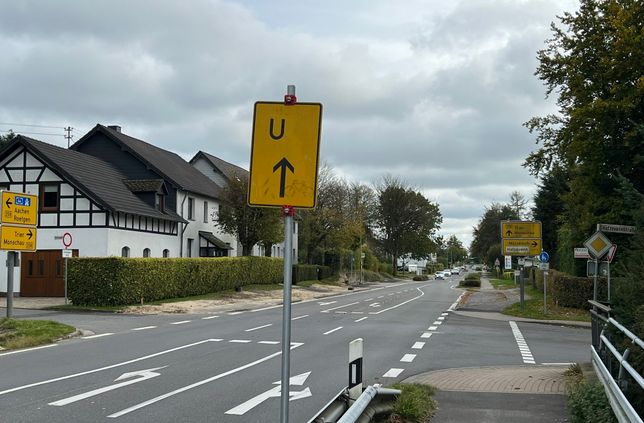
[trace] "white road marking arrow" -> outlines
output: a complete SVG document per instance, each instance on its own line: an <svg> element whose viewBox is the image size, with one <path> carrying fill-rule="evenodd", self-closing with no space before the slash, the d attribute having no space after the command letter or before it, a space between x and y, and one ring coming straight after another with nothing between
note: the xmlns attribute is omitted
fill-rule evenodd
<svg viewBox="0 0 644 423"><path fill-rule="evenodd" d="M268 390L225 412L225 414L234 415L242 415L259 405L270 398L281 396L281 387L282 386L277 386ZM293 391L289 390L289 401L292 401L312 396L311 390L307 387L301 391ZM311 371L291 377L289 380L289 385L303 386ZM281 385L281 381L278 381L273 384Z"/></svg>
<svg viewBox="0 0 644 423"><path fill-rule="evenodd" d="M124 373L113 381L115 382L127 379L131 379L126 381L80 394L57 401L48 404L50 405L57 406L63 406L107 392L126 386L159 376L161 374L154 371L162 369L168 366L161 367L137 371Z"/></svg>
<svg viewBox="0 0 644 423"><path fill-rule="evenodd" d="M381 306L379 302L374 302L376 303L369 304L369 307L379 307Z"/></svg>

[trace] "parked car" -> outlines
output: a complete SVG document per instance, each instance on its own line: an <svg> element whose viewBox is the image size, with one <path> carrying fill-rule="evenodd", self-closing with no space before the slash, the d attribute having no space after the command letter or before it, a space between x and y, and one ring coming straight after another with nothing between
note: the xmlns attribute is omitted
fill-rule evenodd
<svg viewBox="0 0 644 423"><path fill-rule="evenodd" d="M439 280L444 280L444 277L443 272L436 272L434 275L434 279Z"/></svg>
<svg viewBox="0 0 644 423"><path fill-rule="evenodd" d="M449 270L445 270L444 272L443 270L443 274L444 278L448 278L451 277L451 274Z"/></svg>
<svg viewBox="0 0 644 423"><path fill-rule="evenodd" d="M452 275L458 275L460 274L460 270L457 268L452 268L451 271L450 271Z"/></svg>

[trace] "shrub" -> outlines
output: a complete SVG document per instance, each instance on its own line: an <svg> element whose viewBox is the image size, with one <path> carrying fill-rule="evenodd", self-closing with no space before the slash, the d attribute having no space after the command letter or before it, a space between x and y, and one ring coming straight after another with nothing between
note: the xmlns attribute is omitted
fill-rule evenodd
<svg viewBox="0 0 644 423"><path fill-rule="evenodd" d="M465 280L471 280L480 281L481 275L480 273L470 273L466 275Z"/></svg>
<svg viewBox="0 0 644 423"><path fill-rule="evenodd" d="M153 301L171 298L198 295L225 290L230 290L249 284L275 284L283 281L283 260L278 258L258 257L210 258L130 258L108 257L106 258L73 258L69 260L68 275L68 294L73 303L77 305L112 306L138 303L142 300Z"/></svg>
<svg viewBox="0 0 644 423"><path fill-rule="evenodd" d="M386 273L390 275L394 274L393 273L393 269L392 264L388 263L380 263L379 266L378 271L382 273Z"/></svg>
<svg viewBox="0 0 644 423"><path fill-rule="evenodd" d="M363 280L367 282L380 282L385 280L385 276L383 276L383 274L365 269L364 271L363 269Z"/></svg>
<svg viewBox="0 0 644 423"><path fill-rule="evenodd" d="M296 284L301 281L314 280L319 280L327 278L333 275L332 269L328 266L312 265L302 264L293 265L292 276L292 284Z"/></svg>
<svg viewBox="0 0 644 423"><path fill-rule="evenodd" d="M548 282L551 286L551 290L553 298L559 306L576 308L581 309L589 309L590 305L587 301L593 298L594 284L593 278L570 276L564 273L556 272L549 278ZM598 299L606 298L606 280L603 278L598 278ZM540 279L537 275L537 280Z"/></svg>
<svg viewBox="0 0 644 423"><path fill-rule="evenodd" d="M480 280L472 279L465 279L461 281L460 280L459 286L464 287L479 287L482 285L481 284Z"/></svg>
<svg viewBox="0 0 644 423"><path fill-rule="evenodd" d="M617 422L605 393L603 385L598 382L583 381L576 386L573 386L568 399L568 408L570 412L572 423L610 423Z"/></svg>
<svg viewBox="0 0 644 423"><path fill-rule="evenodd" d="M416 384L394 384L393 388L401 390L401 394L397 397L393 407L393 412L390 417L390 421L403 422L428 422L434 413L437 405L432 396L435 391L431 386Z"/></svg>
<svg viewBox="0 0 644 423"><path fill-rule="evenodd" d="M415 275L412 279L415 281L425 281L429 280L429 279L428 275Z"/></svg>

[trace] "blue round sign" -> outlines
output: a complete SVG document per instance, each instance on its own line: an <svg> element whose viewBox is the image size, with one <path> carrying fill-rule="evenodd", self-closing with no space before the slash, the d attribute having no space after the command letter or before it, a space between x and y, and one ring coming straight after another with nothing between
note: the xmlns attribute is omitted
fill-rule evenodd
<svg viewBox="0 0 644 423"><path fill-rule="evenodd" d="M548 263L549 261L549 255L547 252L543 251L540 254L540 261L543 263Z"/></svg>

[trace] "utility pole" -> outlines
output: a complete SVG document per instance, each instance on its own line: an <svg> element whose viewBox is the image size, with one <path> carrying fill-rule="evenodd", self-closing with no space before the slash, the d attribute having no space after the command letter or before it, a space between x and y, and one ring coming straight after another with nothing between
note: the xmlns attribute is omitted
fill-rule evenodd
<svg viewBox="0 0 644 423"><path fill-rule="evenodd" d="M64 136L67 141L67 146L69 149L71 142L72 138L73 140L73 136L72 132L74 128L69 126L65 128L64 129L66 133L65 136Z"/></svg>

